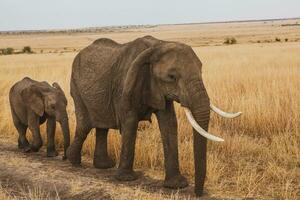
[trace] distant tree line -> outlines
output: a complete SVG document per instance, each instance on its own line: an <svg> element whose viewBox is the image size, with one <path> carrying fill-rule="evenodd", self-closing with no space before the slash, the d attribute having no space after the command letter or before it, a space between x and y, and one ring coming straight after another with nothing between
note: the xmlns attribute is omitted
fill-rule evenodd
<svg viewBox="0 0 300 200"><path fill-rule="evenodd" d="M29 54L34 53L31 48L30 46L24 46L22 50L20 51L15 51L15 49L10 47L0 49L0 55L5 55L18 54L25 53Z"/></svg>

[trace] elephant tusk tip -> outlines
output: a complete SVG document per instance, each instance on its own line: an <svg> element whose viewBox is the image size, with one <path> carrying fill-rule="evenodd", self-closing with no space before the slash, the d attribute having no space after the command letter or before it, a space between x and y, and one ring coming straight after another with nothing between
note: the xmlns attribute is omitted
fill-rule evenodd
<svg viewBox="0 0 300 200"><path fill-rule="evenodd" d="M210 107L212 110L221 116L227 118L235 118L241 115L242 113L243 112L232 113L228 113L224 111L223 111L212 104L211 103Z"/></svg>
<svg viewBox="0 0 300 200"><path fill-rule="evenodd" d="M242 112L237 112L237 117L243 114Z"/></svg>
<svg viewBox="0 0 300 200"><path fill-rule="evenodd" d="M241 113L243 112L238 112L234 114L233 117L234 118L238 117L243 114Z"/></svg>
<svg viewBox="0 0 300 200"><path fill-rule="evenodd" d="M222 142L226 141L222 138L217 138L219 139L215 139L214 141L218 142Z"/></svg>

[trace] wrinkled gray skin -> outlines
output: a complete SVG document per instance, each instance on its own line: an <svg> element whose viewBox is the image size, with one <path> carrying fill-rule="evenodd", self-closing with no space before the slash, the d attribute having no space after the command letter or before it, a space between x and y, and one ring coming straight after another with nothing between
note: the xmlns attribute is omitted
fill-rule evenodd
<svg viewBox="0 0 300 200"><path fill-rule="evenodd" d="M120 129L122 136L122 142L120 162L116 178L123 181L135 180L137 176L133 169L135 144L138 122L142 120L149 120L153 112L157 117L163 143L165 166L165 177L164 186L171 188L181 188L188 185L186 178L180 174L178 159L177 122L173 102L177 101L183 106L189 108L200 126L207 130L210 117L209 98L203 84L201 72L202 64L190 46L179 43L162 41L150 36L146 36L125 44L119 44L109 39L99 39L78 54L73 63L71 82L71 94L74 100L77 125L74 141L67 151L68 158L72 164L77 165L81 163L81 152L82 146L88 134L92 128L96 128L96 144L94 158L94 166L98 168L113 168L114 164L107 154L107 135L108 129ZM198 196L202 195L206 169L206 139L194 131L195 185L195 191Z"/></svg>
<svg viewBox="0 0 300 200"><path fill-rule="evenodd" d="M60 122L64 137L64 150L65 148L63 159L66 159L66 150L70 144L70 140L68 120L68 116L66 110L67 100L63 91L57 83L53 83L52 87L46 82L38 82L27 77L13 85L9 94L9 98L12 116L14 124L19 134L18 147L25 152L35 151L36 152L40 149L43 143L41 138L39 126L47 120L47 157L53 157L59 155L55 148L55 137L56 121ZM28 127L33 134L33 141L31 145L26 138L26 131Z"/></svg>

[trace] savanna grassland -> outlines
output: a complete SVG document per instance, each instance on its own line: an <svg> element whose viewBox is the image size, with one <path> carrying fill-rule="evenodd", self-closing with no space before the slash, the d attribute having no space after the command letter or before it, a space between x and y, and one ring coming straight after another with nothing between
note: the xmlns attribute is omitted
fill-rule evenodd
<svg viewBox="0 0 300 200"><path fill-rule="evenodd" d="M35 54L19 54L0 56L0 137L6 142L12 142L16 150L17 132L12 123L8 99L8 92L13 83L27 76L37 80L45 80L51 83L55 81L59 83L65 91L68 99L68 111L70 119L70 126L73 139L75 127L74 103L69 93L69 85L72 61L78 51L99 37L107 37L123 43L145 35L151 35L160 39L178 41L191 45L203 64L203 78L209 95L212 102L227 111L240 111L244 114L238 119L223 119L212 112L210 127L210 132L223 137L226 141L222 143L208 142L208 169L206 185L206 196L219 199L278 199L295 200L300 198L300 26L286 26L286 24L300 23L300 19L275 21L239 23L170 25L157 26L141 29L130 29L101 33L52 33L0 35L0 48L11 47L18 50L30 45ZM139 169L155 180L163 180L163 150L157 123L153 115L153 123L143 122L139 125L136 149L135 168ZM179 127L179 146L180 166L183 173L189 178L191 186L193 182L192 130L181 107L176 105L177 116ZM193 193L191 189L184 189L184 195L179 191L174 194L152 193L142 188L131 189L129 194L123 196L129 199L158 199L171 198L176 199L193 198ZM117 131L110 131L109 142L109 153L118 162L120 152L120 136ZM85 142L83 153L88 164L94 152L94 130ZM17 198L9 194L9 189L0 187L0 198ZM237 43L232 45L224 45L224 40L230 37L236 38ZM62 149L63 142L61 133L59 128L56 135L57 142ZM107 188L106 192L113 194L117 192ZM101 188L105 190L105 183ZM58 191L57 198L61 195ZM111 183L109 188L113 187Z"/></svg>

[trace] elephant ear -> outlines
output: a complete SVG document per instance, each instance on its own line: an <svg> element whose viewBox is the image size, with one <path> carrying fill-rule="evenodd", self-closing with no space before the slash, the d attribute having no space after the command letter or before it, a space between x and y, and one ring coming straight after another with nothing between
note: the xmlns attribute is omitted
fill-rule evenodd
<svg viewBox="0 0 300 200"><path fill-rule="evenodd" d="M60 86L57 82L55 82L51 85L60 92L63 96L63 100L65 103L66 104L67 104L67 100L65 96L65 94L61 87Z"/></svg>
<svg viewBox="0 0 300 200"><path fill-rule="evenodd" d="M57 82L54 82L52 85L53 87L61 91L62 93L63 91L60 86Z"/></svg>
<svg viewBox="0 0 300 200"><path fill-rule="evenodd" d="M155 69L154 68L155 63L159 62L163 56L164 55L170 51L172 51L176 45L170 42L165 42L167 43L159 43L153 50L152 54L150 58L150 84L148 93L145 99L146 99L146 103L153 108L155 108L161 110L165 109L166 105L166 101L164 96L159 86L158 78L154 73Z"/></svg>
<svg viewBox="0 0 300 200"><path fill-rule="evenodd" d="M33 85L30 86L22 91L21 94L22 99L26 106L30 108L32 110L37 114L40 116L43 116L44 112L44 105L42 95L39 88L37 86Z"/></svg>
<svg viewBox="0 0 300 200"><path fill-rule="evenodd" d="M147 105L151 106L151 107L156 109L161 110L165 109L166 103L164 96L161 92L154 77L152 75L150 78L150 84L148 93L146 93L145 100L147 104Z"/></svg>
<svg viewBox="0 0 300 200"><path fill-rule="evenodd" d="M159 89L155 87L155 83L154 85L153 78L150 74L151 56L156 49L157 48L150 47L142 52L135 58L130 67L128 71L125 79L123 91L122 96L124 103L126 109L129 110L134 107L135 104L142 99L137 99L139 98L145 99L144 101L150 106L157 109L165 109L165 101L163 95L159 93ZM148 84L147 91L143 91L145 84ZM155 88L158 91L154 92ZM150 86L149 84L150 81Z"/></svg>

